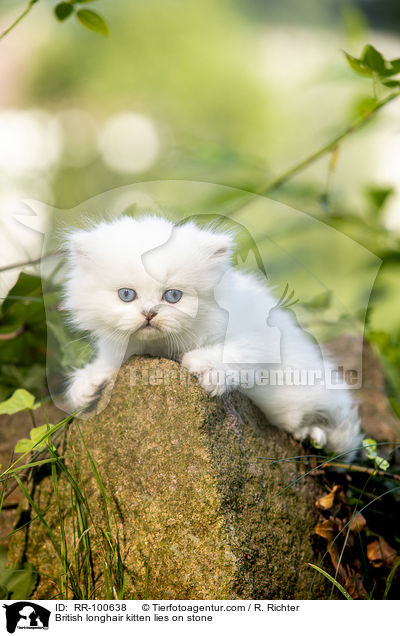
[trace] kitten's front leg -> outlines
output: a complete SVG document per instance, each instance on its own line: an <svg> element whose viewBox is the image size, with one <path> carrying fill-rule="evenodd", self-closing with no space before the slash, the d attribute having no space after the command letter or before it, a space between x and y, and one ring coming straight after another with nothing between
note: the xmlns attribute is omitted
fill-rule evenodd
<svg viewBox="0 0 400 636"><path fill-rule="evenodd" d="M213 396L220 395L229 390L231 390L237 386L239 382L239 370L222 362L224 353L226 354L226 345L219 344L193 350L186 353L183 357L181 363L190 373L196 376L201 386Z"/></svg>
<svg viewBox="0 0 400 636"><path fill-rule="evenodd" d="M97 344L97 355L93 361L82 368L76 370L72 373L66 395L67 402L70 409L75 410L88 408L100 395L102 388L107 384L115 380L115 376L124 360L126 346L116 346L100 340Z"/></svg>

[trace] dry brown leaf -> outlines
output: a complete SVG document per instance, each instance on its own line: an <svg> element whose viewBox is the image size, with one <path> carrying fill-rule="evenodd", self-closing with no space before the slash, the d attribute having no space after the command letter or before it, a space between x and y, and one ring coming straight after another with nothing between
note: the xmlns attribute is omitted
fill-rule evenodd
<svg viewBox="0 0 400 636"><path fill-rule="evenodd" d="M332 543L342 528L342 522L337 518L331 517L325 520L316 526L314 530L316 534L322 537L328 541L328 552L331 558L332 563L340 579L344 580L346 573L340 561L340 553L339 548L336 542Z"/></svg>
<svg viewBox="0 0 400 636"><path fill-rule="evenodd" d="M331 491L328 494L321 497L316 501L316 508L323 510L327 510L332 507L336 497L342 492L342 487L339 485L335 485Z"/></svg>
<svg viewBox="0 0 400 636"><path fill-rule="evenodd" d="M360 513L358 513L352 520L350 524L350 531L353 532L360 532L366 529L367 523L365 517Z"/></svg>
<svg viewBox="0 0 400 636"><path fill-rule="evenodd" d="M317 508L319 509L326 510L332 507L334 500L334 494L332 490L330 493L319 498L315 503Z"/></svg>
<svg viewBox="0 0 400 636"><path fill-rule="evenodd" d="M364 587L363 582L363 577L360 573L348 568L348 572L344 583L344 587L353 599L363 599L367 597L367 592Z"/></svg>
<svg viewBox="0 0 400 636"><path fill-rule="evenodd" d="M331 517L323 521L315 526L314 531L316 534L326 539L329 543L333 541L338 533L338 525L336 522L337 520Z"/></svg>
<svg viewBox="0 0 400 636"><path fill-rule="evenodd" d="M391 567L394 563L397 556L397 552L381 537L378 538L367 545L367 557L371 562L374 567L380 567L385 564L387 567Z"/></svg>

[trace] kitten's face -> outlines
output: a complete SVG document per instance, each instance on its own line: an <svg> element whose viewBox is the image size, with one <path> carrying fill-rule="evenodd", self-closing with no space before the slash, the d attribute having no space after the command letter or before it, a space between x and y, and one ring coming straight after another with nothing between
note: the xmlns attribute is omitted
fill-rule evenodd
<svg viewBox="0 0 400 636"><path fill-rule="evenodd" d="M112 223L103 223L89 231L79 231L71 235L69 247L70 257L70 275L65 291L65 306L71 313L76 324L99 335L132 335L140 340L168 338L170 334L188 334L200 313L206 311L213 299L213 290L229 260L231 241L230 236L202 230L191 224L175 227L168 221L155 217L146 217L140 220L125 217Z"/></svg>

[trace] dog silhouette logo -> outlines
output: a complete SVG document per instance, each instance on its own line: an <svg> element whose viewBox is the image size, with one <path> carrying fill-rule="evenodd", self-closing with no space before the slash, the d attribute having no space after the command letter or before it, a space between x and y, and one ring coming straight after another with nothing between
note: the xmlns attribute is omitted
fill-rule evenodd
<svg viewBox="0 0 400 636"><path fill-rule="evenodd" d="M27 601L21 601L3 606L6 612L6 626L8 633L13 634L16 629L48 629L49 621L51 612L38 604Z"/></svg>

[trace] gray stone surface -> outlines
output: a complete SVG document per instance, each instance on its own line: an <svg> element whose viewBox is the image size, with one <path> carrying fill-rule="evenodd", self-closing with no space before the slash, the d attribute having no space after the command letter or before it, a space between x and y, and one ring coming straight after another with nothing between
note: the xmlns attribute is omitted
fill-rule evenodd
<svg viewBox="0 0 400 636"><path fill-rule="evenodd" d="M121 369L109 403L100 413L78 423L106 489L115 518L114 536L118 529L122 561L125 569L125 598L182 599L266 598L283 599L329 598L325 580L306 564L317 561L312 548L312 535L315 522L315 498L321 494L320 485L311 477L302 478L291 487L284 489L304 472L303 464L284 462L272 464L263 458L283 458L302 454L302 447L285 433L268 425L263 415L242 395L236 393L213 399L176 363L167 359L133 357ZM70 427L64 451L70 471L78 475L89 502L92 517L88 533L92 543L96 598L107 598L107 593L102 572L102 548L94 528L106 527L103 499L75 421ZM11 559L15 562L24 558L35 565L41 575L35 598L72 597L71 592L60 592L61 563L42 524L36 520L15 535L11 548ZM60 523L52 476L39 474L31 495L44 514L58 544L60 540ZM63 503L67 550L71 557L75 550L69 483L59 476L59 496ZM154 385L137 380L143 375L143 369L169 376L169 381Z"/></svg>

